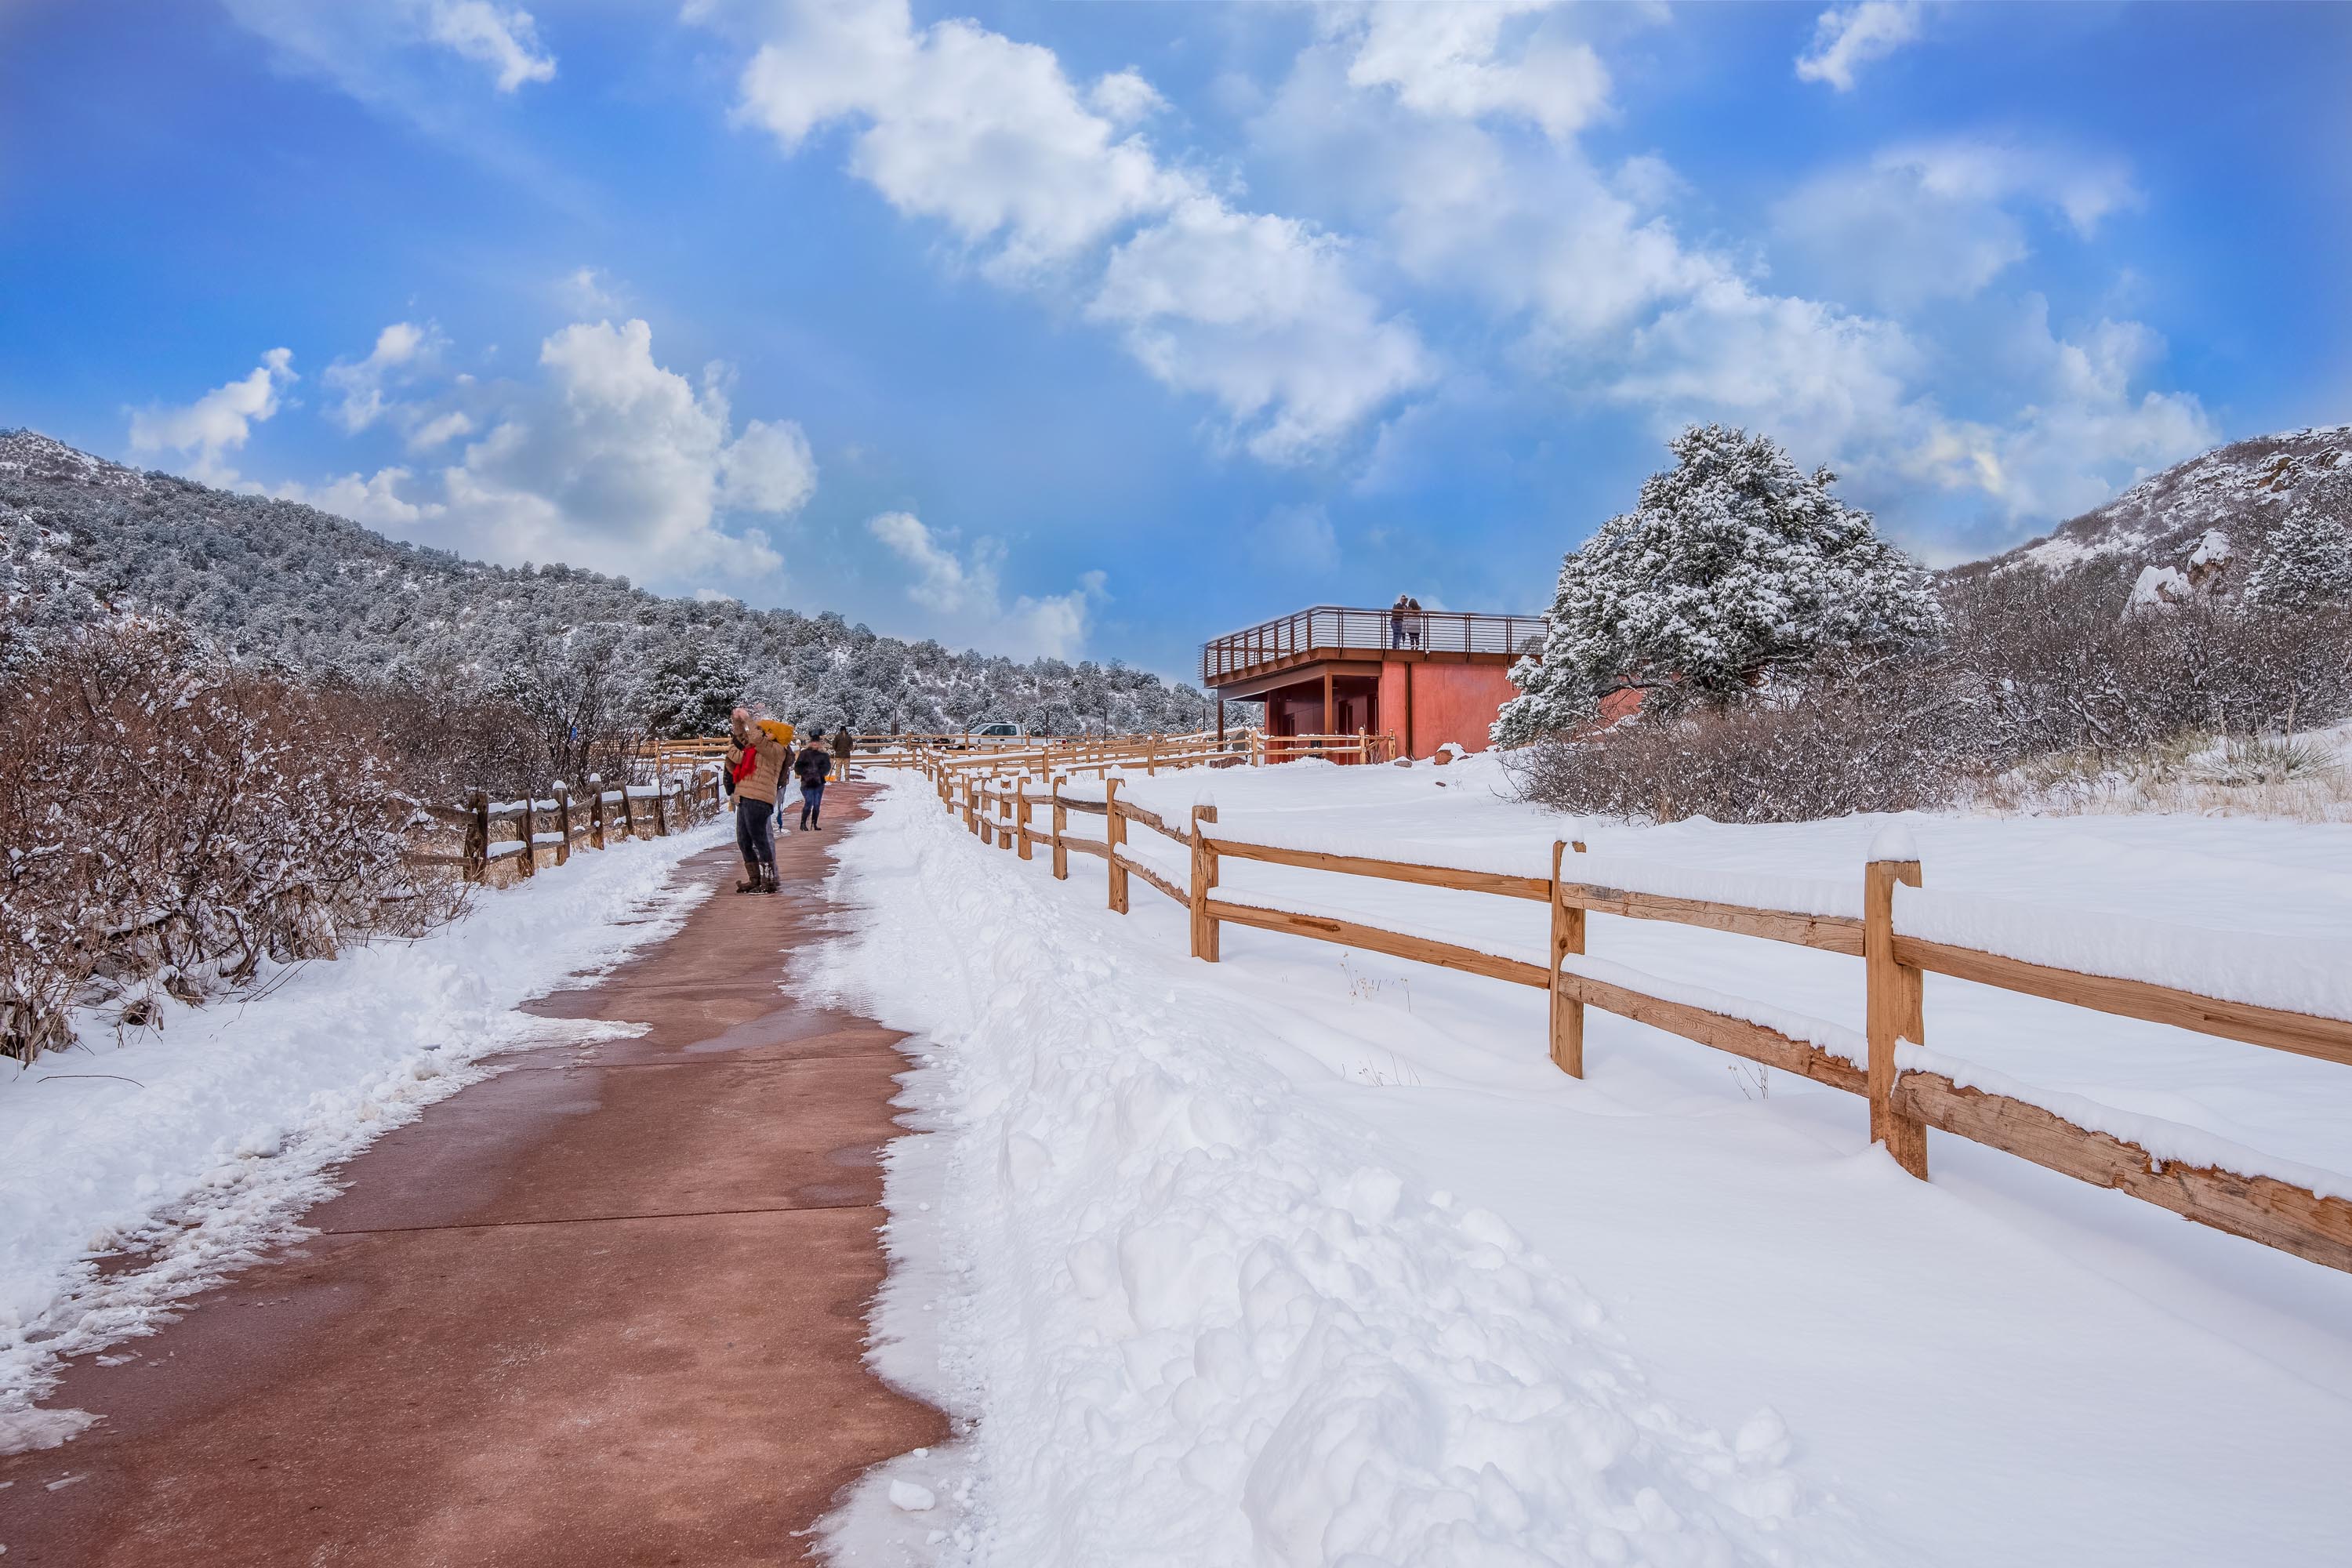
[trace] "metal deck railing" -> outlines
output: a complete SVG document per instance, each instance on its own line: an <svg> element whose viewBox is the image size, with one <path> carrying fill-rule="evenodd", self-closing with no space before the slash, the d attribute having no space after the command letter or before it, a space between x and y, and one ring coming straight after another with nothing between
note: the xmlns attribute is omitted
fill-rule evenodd
<svg viewBox="0 0 2352 1568"><path fill-rule="evenodd" d="M1519 656L1539 651L1546 626L1544 617L1435 610L1399 612L1389 609L1316 606L1213 639L1202 645L1201 673L1204 685L1240 679L1325 651L1365 650Z"/></svg>

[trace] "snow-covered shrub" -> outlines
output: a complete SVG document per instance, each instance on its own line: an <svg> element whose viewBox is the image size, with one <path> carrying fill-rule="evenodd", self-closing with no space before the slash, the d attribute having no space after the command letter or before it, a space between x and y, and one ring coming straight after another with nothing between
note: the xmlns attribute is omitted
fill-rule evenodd
<svg viewBox="0 0 2352 1568"><path fill-rule="evenodd" d="M2336 517L2322 510L2315 497L2314 504L2289 516L2272 533L2243 593L2244 605L2251 610L2308 610L2333 605L2352 604L2352 530ZM2352 476L2333 477L2333 483L2352 491ZM2345 510L2352 513L2352 498L2341 502Z"/></svg>
<svg viewBox="0 0 2352 1568"><path fill-rule="evenodd" d="M1959 793L1983 749L1990 725L1981 689L1937 662L1915 660L1846 671L1839 680L1815 679L1803 701L1687 709L1673 715L1649 715L1596 733L1546 735L1517 755L1514 768L1524 796L1569 812L1671 821L1692 816L1742 823L1806 820L1856 812L1922 809L1947 804Z"/></svg>
<svg viewBox="0 0 2352 1568"><path fill-rule="evenodd" d="M65 1014L95 976L119 990L153 983L188 999L254 980L268 963L332 956L342 941L386 930L409 931L448 913L448 898L421 895L401 860L409 804L399 795L365 703L322 694L229 663L181 630L151 622L120 620L85 628L50 646L11 675L0 707L0 1051L24 1058L64 1041Z"/></svg>
<svg viewBox="0 0 2352 1568"><path fill-rule="evenodd" d="M1496 744L1515 745L1584 725L1612 691L1642 690L1653 713L1730 706L1769 682L1799 679L1823 656L1851 650L1893 650L1932 645L1942 627L1929 574L1875 534L1869 515L1837 500L1827 468L1806 476L1770 438L1710 424L1687 428L1669 445L1676 465L1644 480L1635 510L1608 520L1587 545L1563 561L1541 658L1520 660L1510 674L1521 695L1504 708L1492 731Z"/></svg>

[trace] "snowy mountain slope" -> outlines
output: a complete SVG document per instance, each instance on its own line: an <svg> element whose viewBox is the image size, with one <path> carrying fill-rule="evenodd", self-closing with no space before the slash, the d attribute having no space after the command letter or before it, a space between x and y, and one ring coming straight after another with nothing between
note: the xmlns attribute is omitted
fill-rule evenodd
<svg viewBox="0 0 2352 1568"><path fill-rule="evenodd" d="M1985 566L2030 565L2053 572L2095 563L2110 563L2128 578L2147 567L2170 567L2218 593L2233 594L2258 556L2262 542L2280 521L2308 506L2352 524L2352 424L2252 437L2221 447L2145 479L2102 506L2065 522L2049 535L1994 557ZM2205 542L2208 531L2220 531L2227 541L2219 552ZM2218 580L2200 577L2208 563L2220 566ZM2204 546L2206 561L2194 559Z"/></svg>
<svg viewBox="0 0 2352 1568"><path fill-rule="evenodd" d="M509 569L390 540L347 521L298 503L219 490L159 472L137 472L23 429L0 432L0 592L16 616L36 626L68 626L110 611L160 611L193 623L243 657L372 680L436 667L496 672L517 637L532 634L560 641L586 627L611 632L640 670L711 645L740 656L754 693L814 721L927 731L998 717L1066 731L1087 721L1122 730L1198 728L1207 709L1198 693L1140 670L1048 659L1023 662L877 635L839 616L656 596L618 579L559 564Z"/></svg>

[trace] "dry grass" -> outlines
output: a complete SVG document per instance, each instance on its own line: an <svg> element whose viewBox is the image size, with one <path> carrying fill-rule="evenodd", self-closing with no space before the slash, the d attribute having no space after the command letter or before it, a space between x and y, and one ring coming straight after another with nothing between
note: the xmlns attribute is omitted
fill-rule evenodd
<svg viewBox="0 0 2352 1568"><path fill-rule="evenodd" d="M1977 810L2001 815L2092 815L2173 814L2257 817L2318 823L2352 823L2352 725L2305 736L2228 737L2197 732L2128 752L2071 752L2037 758L1979 785L1969 802Z"/></svg>

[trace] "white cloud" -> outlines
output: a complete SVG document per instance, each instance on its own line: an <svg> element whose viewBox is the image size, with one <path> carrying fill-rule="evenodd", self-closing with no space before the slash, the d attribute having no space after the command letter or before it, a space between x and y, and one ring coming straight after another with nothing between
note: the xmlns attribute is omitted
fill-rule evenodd
<svg viewBox="0 0 2352 1568"><path fill-rule="evenodd" d="M1737 277L1716 278L1632 334L1627 366L1610 386L1612 396L1654 409L1663 428L1709 418L1731 418L1768 431L1801 451L1829 455L1876 436L1901 419L1908 376L1919 364L1918 351L1898 326L1880 319L1853 315L1814 300L1761 293Z"/></svg>
<svg viewBox="0 0 2352 1568"><path fill-rule="evenodd" d="M477 427L472 418L463 411L450 410L418 420L405 438L407 448L414 453L426 451L454 439L472 433Z"/></svg>
<svg viewBox="0 0 2352 1568"><path fill-rule="evenodd" d="M1123 327L1130 351L1168 385L1210 394L1231 414L1254 455L1276 463L1301 459L1328 446L1391 398L1429 380L1430 368L1417 335L1398 320L1381 320L1378 305L1349 280L1341 243L1289 218L1240 213L1205 195L1189 200L1163 223L1141 231L1113 252L1088 313Z"/></svg>
<svg viewBox="0 0 2352 1568"><path fill-rule="evenodd" d="M1147 145L1087 108L1050 49L1021 43L959 19L915 30L904 0L864 0L851 4L793 3L774 8L775 28L744 70L740 114L773 132L789 153L823 125L848 118L864 122L853 138L850 165L904 213L944 220L967 244L995 247L987 264L995 274L1013 278L1071 258L1126 221L1169 205L1190 184L1161 168Z"/></svg>
<svg viewBox="0 0 2352 1568"><path fill-rule="evenodd" d="M1915 0L1860 0L1859 4L1830 8L1819 16L1810 50L1795 61L1796 75L1802 80L1825 82L1840 92L1852 90L1860 67L1886 57L1919 36L1922 6Z"/></svg>
<svg viewBox="0 0 2352 1568"><path fill-rule="evenodd" d="M751 420L736 430L722 364L708 368L700 387L656 362L646 322L577 321L549 336L541 346L538 384L458 387L489 424L454 460L425 475L400 466L278 492L428 542L502 562L556 561L663 584L715 576L724 584L774 578L783 562L762 528L721 524L755 515L783 519L797 511L814 490L817 469L803 432L793 422ZM404 404L414 450L473 433L475 419L463 409Z"/></svg>
<svg viewBox="0 0 2352 1568"><path fill-rule="evenodd" d="M556 296L564 308L583 319L593 316L609 316L620 313L625 310L625 294L601 269L583 265L558 280L555 287Z"/></svg>
<svg viewBox="0 0 2352 1568"><path fill-rule="evenodd" d="M188 405L152 405L131 412L129 436L131 450L143 454L171 451L191 459L185 472L201 482L222 486L236 485L238 477L222 459L224 454L242 448L254 424L268 420L280 409L280 390L299 379L291 369L291 351L282 347L269 350L251 373L204 394Z"/></svg>
<svg viewBox="0 0 2352 1568"><path fill-rule="evenodd" d="M1525 118L1557 140L1567 140L1606 107L1610 82L1605 68L1590 44L1561 36L1543 24L1557 8L1553 0L1496 0L1489 4L1371 5L1328 11L1326 19L1355 44L1347 74L1351 86L1392 88L1402 104L1422 114L1475 118L1490 115Z"/></svg>
<svg viewBox="0 0 2352 1568"><path fill-rule="evenodd" d="M383 327L371 353L360 362L335 360L322 374L322 381L341 395L331 414L347 433L358 433L398 407L384 397L387 384L404 379L429 361L446 344L436 327L401 321Z"/></svg>
<svg viewBox="0 0 2352 1568"><path fill-rule="evenodd" d="M2002 348L2032 399L2011 420L1999 424L1940 419L1911 455L1908 472L1947 489L1977 490L1991 500L2019 534L2094 508L2138 478L2217 444L2220 433L2194 395L2136 389L2165 354L2162 337L2140 322L2102 319L2072 339L2060 336L2050 326L2047 301L2036 294L2023 301Z"/></svg>
<svg viewBox="0 0 2352 1568"><path fill-rule="evenodd" d="M496 5L486 0L433 0L425 17L426 36L468 59L489 67L496 73L498 90L512 93L525 82L543 82L554 79L557 61L540 47L532 15L519 7Z"/></svg>
<svg viewBox="0 0 2352 1568"><path fill-rule="evenodd" d="M1319 455L1427 374L1423 347L1409 323L1383 313L1353 279L1345 246L1297 219L1237 211L1190 173L1165 165L1142 137L1122 129L1160 100L1137 72L1113 72L1082 95L1053 52L957 19L916 28L904 0L788 1L757 12L757 47L742 75L739 117L767 129L790 153L832 123L849 122L849 165L903 213L941 222L981 258L982 271L995 281L1088 299L1087 314L1119 330L1129 350L1166 385L1214 399L1230 431L1267 461L1300 461ZM725 22L718 5L690 7L697 19Z"/></svg>
<svg viewBox="0 0 2352 1568"><path fill-rule="evenodd" d="M369 103L405 100L413 110L416 86L406 65L446 54L488 68L498 92L512 93L527 82L549 81L556 75L557 60L541 43L530 11L485 0L340 0L322 5L314 0L223 0L233 19L269 42L287 64L331 81L353 97Z"/></svg>
<svg viewBox="0 0 2352 1568"><path fill-rule="evenodd" d="M1106 575L1097 570L1082 574L1078 586L1064 594L1042 597L1018 596L1009 609L1001 602L1000 572L1006 553L1002 542L986 537L975 541L961 556L954 551L952 535L939 535L912 513L894 510L869 519L868 531L915 574L906 591L909 600L941 618L944 625L924 635L971 640L1002 652L1068 658L1083 648L1093 602L1105 597Z"/></svg>
<svg viewBox="0 0 2352 1568"><path fill-rule="evenodd" d="M1087 101L1096 110L1117 125L1134 124L1167 109L1167 100L1133 67L1099 77L1087 92Z"/></svg>
<svg viewBox="0 0 2352 1568"><path fill-rule="evenodd" d="M868 528L875 537L916 572L916 578L907 588L908 596L921 606L949 614L978 609L995 610L998 595L997 567L1003 554L1002 544L984 539L975 543L967 561L936 542L931 531L912 513L894 510L869 519Z"/></svg>
<svg viewBox="0 0 2352 1568"><path fill-rule="evenodd" d="M2139 201L2128 170L2120 161L1994 141L1956 138L1886 149L1863 166L1825 172L1807 180L1772 209L1776 236L1830 285L1892 310L1907 310L1937 298L1971 298L2032 253L2018 209L2044 208L2059 216L2080 237L2089 239L2105 216Z"/></svg>

